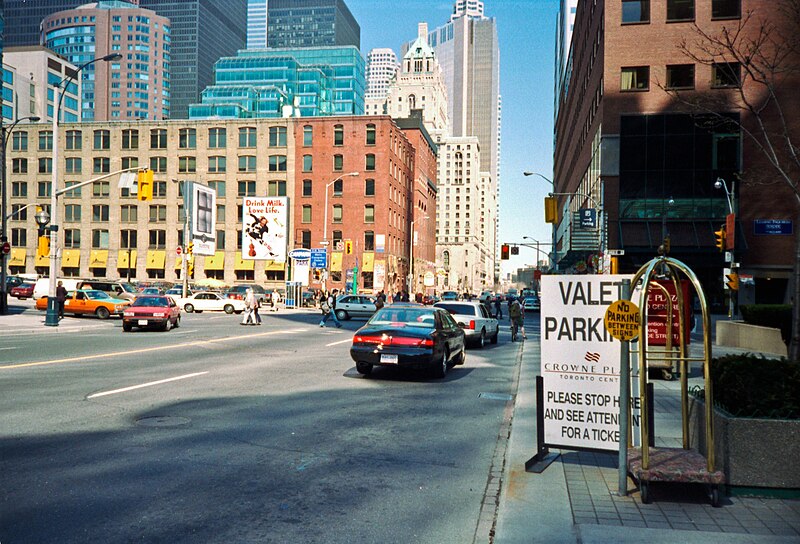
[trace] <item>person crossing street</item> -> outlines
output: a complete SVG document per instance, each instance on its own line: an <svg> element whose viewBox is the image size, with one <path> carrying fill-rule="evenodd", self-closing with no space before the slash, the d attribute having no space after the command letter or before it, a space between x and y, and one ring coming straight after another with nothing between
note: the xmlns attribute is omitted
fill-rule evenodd
<svg viewBox="0 0 800 544"><path fill-rule="evenodd" d="M320 323L320 327L325 327L327 321L332 318L337 328L341 328L342 326L336 315L336 301L338 290L334 289L323 302L322 305L323 318Z"/></svg>

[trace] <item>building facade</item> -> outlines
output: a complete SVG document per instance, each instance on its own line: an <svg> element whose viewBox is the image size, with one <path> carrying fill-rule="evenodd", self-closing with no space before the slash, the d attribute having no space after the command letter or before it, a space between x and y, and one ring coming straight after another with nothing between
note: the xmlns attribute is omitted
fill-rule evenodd
<svg viewBox="0 0 800 544"><path fill-rule="evenodd" d="M42 20L42 41L51 50L78 66L113 53L121 53L122 59L118 61L93 63L81 70L81 121L123 119L160 119L169 117L170 75L170 24L168 19L148 10L120 0L109 0L83 5L71 10L55 12Z"/></svg>
<svg viewBox="0 0 800 544"><path fill-rule="evenodd" d="M451 21L460 17L483 18L484 16L484 3L480 0L456 0L454 7L453 13L450 18Z"/></svg>
<svg viewBox="0 0 800 544"><path fill-rule="evenodd" d="M606 269L601 263L592 263L592 255L612 249L625 251L615 260L618 271L631 273L656 254L658 247L668 240L671 254L695 270L714 309L726 307L722 278L726 255L715 248L715 234L731 211L737 212L731 255L746 279L738 293L739 302L787 302L794 244L793 222L797 215L792 192L780 182L762 152L746 134L756 128L756 120L737 107L740 88L750 94L754 83L743 75L741 66L721 56L702 63L677 49L675 43L695 43L699 38L694 26L712 36L726 29L738 29L748 12L752 14L741 32L743 40L757 32L762 20L772 25L776 35L792 33L771 2L756 0L699 0L684 1L578 3L573 41L570 80L559 99L561 103L555 129L554 180L560 196L561 219L557 229L559 268ZM784 108L789 131L798 134L798 103L791 95L797 75L782 84L777 96ZM587 207L602 210L596 228L580 229L581 217ZM715 109L693 110L686 103L698 100L716 103ZM790 228L766 229L763 225L784 225Z"/></svg>
<svg viewBox="0 0 800 544"><path fill-rule="evenodd" d="M360 50L360 26L343 0L269 0L268 7L267 45L271 48L296 48L330 46L352 46Z"/></svg>
<svg viewBox="0 0 800 544"><path fill-rule="evenodd" d="M267 11L268 0L247 0L247 49L264 48L267 46Z"/></svg>
<svg viewBox="0 0 800 544"><path fill-rule="evenodd" d="M376 48L371 50L367 56L366 70L367 88L365 95L365 114L370 115L381 115L386 113L385 106L390 84L397 75L399 67L396 54L391 48Z"/></svg>

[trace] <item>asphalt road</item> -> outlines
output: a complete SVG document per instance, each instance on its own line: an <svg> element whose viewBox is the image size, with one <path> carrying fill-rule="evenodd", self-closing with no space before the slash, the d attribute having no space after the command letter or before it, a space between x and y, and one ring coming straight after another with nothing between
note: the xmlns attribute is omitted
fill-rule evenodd
<svg viewBox="0 0 800 544"><path fill-rule="evenodd" d="M210 313L183 315L181 327L168 332L122 332L119 320L103 321L71 334L49 334L40 330L0 338L0 475L0 543L98 542L241 543L259 542L348 543L368 542L473 543L495 451L508 397L515 389L518 354L505 321L499 344L468 351L466 366L453 368L444 381L394 369L377 368L368 379L357 374L348 352L352 334L364 321L346 322L344 329L318 328L319 314L289 311L265 315L263 327L241 327L239 316Z"/></svg>

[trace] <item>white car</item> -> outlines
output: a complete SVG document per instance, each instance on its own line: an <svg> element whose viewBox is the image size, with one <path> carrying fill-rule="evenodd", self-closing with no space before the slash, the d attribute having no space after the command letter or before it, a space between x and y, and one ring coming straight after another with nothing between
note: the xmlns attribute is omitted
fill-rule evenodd
<svg viewBox="0 0 800 544"><path fill-rule="evenodd" d="M235 313L240 315L245 309L245 302L242 300L226 298L215 292L198 292L186 298L176 298L176 302L178 306L188 313L194 312L199 313L206 311L223 311L229 314Z"/></svg>
<svg viewBox="0 0 800 544"><path fill-rule="evenodd" d="M498 342L499 326L498 321L489 314L484 305L476 301L442 301L433 305L447 310L465 333L465 340L474 344L479 347L484 347L487 337L494 345Z"/></svg>

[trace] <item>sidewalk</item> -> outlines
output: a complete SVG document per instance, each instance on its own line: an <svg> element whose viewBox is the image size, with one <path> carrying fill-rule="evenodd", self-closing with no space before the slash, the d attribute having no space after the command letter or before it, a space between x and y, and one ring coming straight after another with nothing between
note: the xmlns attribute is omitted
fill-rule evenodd
<svg viewBox="0 0 800 544"><path fill-rule="evenodd" d="M38 334L43 332L52 333L73 333L77 331L106 327L105 323L92 318L77 318L71 317L60 321L58 326L45 326L46 311L35 310L33 299L22 301L9 297L8 313L0 316L0 333L5 336L19 334Z"/></svg>
<svg viewBox="0 0 800 544"><path fill-rule="evenodd" d="M524 465L536 452L536 421L535 376L539 374L540 348L537 333L521 346L521 369L493 541L497 544L548 543L560 544L641 543L655 544L680 542L734 544L753 543L800 544L800 500L786 500L774 498L722 497L720 509L711 506L701 486L660 485L651 504L643 504L633 479L628 478L628 496L618 496L617 454L565 451L541 474L526 473ZM679 381L654 380L656 446L681 447ZM742 351L712 345L713 356Z"/></svg>

